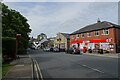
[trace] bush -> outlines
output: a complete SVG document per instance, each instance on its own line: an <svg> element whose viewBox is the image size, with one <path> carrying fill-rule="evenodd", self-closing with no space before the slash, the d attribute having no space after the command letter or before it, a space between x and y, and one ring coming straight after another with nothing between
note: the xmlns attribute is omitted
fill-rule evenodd
<svg viewBox="0 0 120 80"><path fill-rule="evenodd" d="M14 58L14 54L16 51L16 39L15 38L7 37L3 37L2 40L2 55L5 56L7 55L8 57L13 58Z"/></svg>
<svg viewBox="0 0 120 80"><path fill-rule="evenodd" d="M18 50L17 54L27 54L27 50L23 48L18 48Z"/></svg>

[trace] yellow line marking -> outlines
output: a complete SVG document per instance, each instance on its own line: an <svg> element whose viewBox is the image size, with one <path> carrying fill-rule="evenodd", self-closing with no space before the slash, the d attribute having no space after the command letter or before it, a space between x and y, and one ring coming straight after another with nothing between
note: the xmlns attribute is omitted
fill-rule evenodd
<svg viewBox="0 0 120 80"><path fill-rule="evenodd" d="M37 74L37 79L39 80L39 77L37 71L37 67L35 63L34 67L35 65L36 76Z"/></svg>
<svg viewBox="0 0 120 80"><path fill-rule="evenodd" d="M43 80L43 77L41 72L40 67L37 62L35 59L35 61L36 63L40 74L41 80Z"/></svg>

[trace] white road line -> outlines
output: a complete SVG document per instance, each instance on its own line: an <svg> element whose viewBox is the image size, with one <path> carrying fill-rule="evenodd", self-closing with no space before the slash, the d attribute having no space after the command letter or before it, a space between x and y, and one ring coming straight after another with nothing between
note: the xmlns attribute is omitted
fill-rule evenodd
<svg viewBox="0 0 120 80"><path fill-rule="evenodd" d="M94 68L91 67L83 64L82 66L86 67L95 71L102 73L104 73L104 72L98 69Z"/></svg>

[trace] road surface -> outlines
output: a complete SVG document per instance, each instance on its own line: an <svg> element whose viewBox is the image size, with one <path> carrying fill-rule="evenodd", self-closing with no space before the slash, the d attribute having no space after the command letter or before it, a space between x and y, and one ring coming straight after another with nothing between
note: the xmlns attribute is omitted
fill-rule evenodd
<svg viewBox="0 0 120 80"><path fill-rule="evenodd" d="M43 78L117 78L118 76L118 58L103 57L87 55L80 55L70 54L66 54L63 52L45 52L42 50L30 50L30 51L29 55L34 59L36 60L39 65L42 75Z"/></svg>

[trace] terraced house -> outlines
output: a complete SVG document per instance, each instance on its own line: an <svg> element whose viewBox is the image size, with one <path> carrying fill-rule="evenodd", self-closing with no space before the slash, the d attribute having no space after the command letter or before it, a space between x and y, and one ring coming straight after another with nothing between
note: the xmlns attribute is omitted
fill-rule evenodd
<svg viewBox="0 0 120 80"><path fill-rule="evenodd" d="M97 23L96 23L89 25L86 26L70 34L70 46L72 47L74 44L77 48L79 45L80 49L83 49L83 47L87 47L85 48L95 50L101 49L114 53L119 53L120 51L120 25L114 24L110 22L104 21L100 22L102 21L98 20Z"/></svg>

